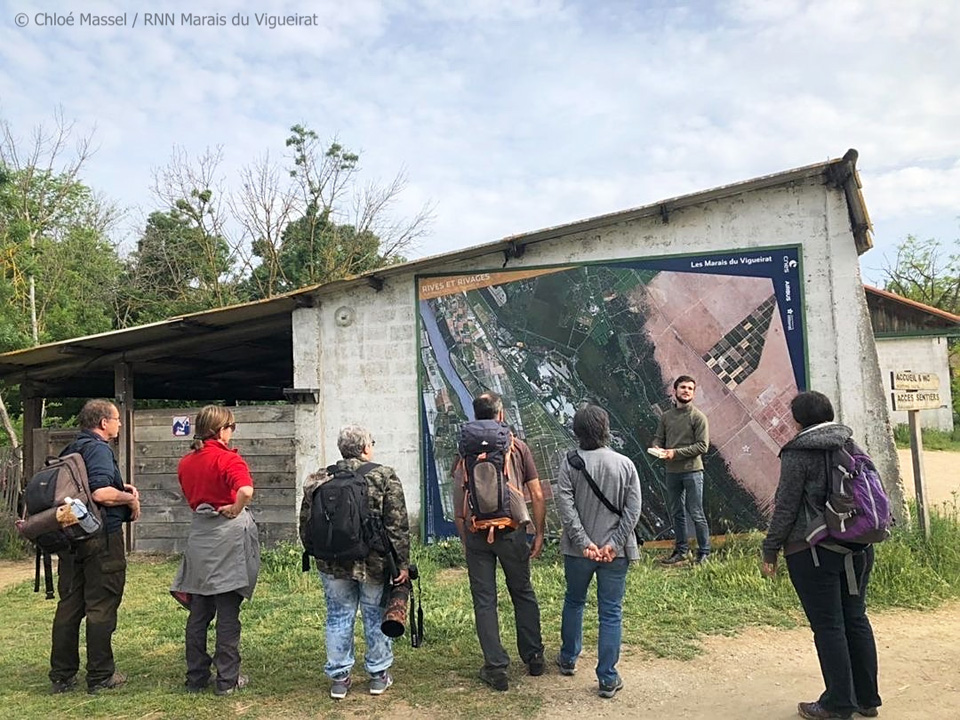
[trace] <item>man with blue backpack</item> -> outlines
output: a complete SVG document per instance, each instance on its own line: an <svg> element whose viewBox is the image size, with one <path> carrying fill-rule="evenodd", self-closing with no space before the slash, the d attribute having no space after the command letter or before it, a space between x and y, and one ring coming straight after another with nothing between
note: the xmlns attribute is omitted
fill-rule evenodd
<svg viewBox="0 0 960 720"><path fill-rule="evenodd" d="M763 574L771 578L776 572L778 555L782 549L792 583L798 595L813 632L825 689L817 701L798 703L798 713L805 718L850 718L854 712L866 717L876 717L881 703L877 680L878 665L876 643L866 611L865 596L874 561L873 544L887 538L892 521L887 497L870 457L853 442L851 428L834 422L834 412L829 399L820 392L800 392L789 405L800 432L780 450L781 469L772 516L763 546Z"/></svg>
<svg viewBox="0 0 960 720"><path fill-rule="evenodd" d="M479 679L497 691L506 691L509 687L507 672L509 657L501 644L497 606L496 566L500 562L514 607L519 655L532 676L543 675L545 668L539 607L530 576L529 559L539 557L543 546L545 523L545 503L536 466L529 447L512 433L505 422L502 399L496 392L485 392L473 400L474 420L462 425L458 447L459 455L453 469L455 522L464 546L478 637L484 657ZM530 491L532 519L525 500L524 489ZM530 525L534 535L532 547L528 544L527 531Z"/></svg>

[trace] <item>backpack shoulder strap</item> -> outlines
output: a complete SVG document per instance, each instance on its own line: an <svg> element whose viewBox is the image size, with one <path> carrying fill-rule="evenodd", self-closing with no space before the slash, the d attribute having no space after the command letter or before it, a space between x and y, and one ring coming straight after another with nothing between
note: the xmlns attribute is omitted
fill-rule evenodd
<svg viewBox="0 0 960 720"><path fill-rule="evenodd" d="M372 462L367 462L358 467L355 472L359 475L365 477L367 473L368 473L375 468L382 466L378 463Z"/></svg>
<svg viewBox="0 0 960 720"><path fill-rule="evenodd" d="M567 453L567 462L581 473L587 481L591 489L604 506L611 512L618 516L622 516L622 511L612 504L603 494L599 487L585 467L585 464L582 458L576 450L572 450Z"/></svg>

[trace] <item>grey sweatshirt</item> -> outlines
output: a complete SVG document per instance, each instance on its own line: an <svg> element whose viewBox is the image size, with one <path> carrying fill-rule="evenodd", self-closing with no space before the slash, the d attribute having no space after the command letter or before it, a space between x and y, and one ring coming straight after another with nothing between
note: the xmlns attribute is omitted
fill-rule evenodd
<svg viewBox="0 0 960 720"><path fill-rule="evenodd" d="M852 430L844 425L831 422L812 426L800 432L781 449L780 456L781 463L779 484L776 491L774 508L766 537L763 543L764 562L774 563L781 548L786 555L809 548L804 532L808 521L807 508L811 517L823 509L826 501L828 480L827 475L826 452L840 448L852 435Z"/></svg>
<svg viewBox="0 0 960 720"><path fill-rule="evenodd" d="M622 510L622 517L610 512L591 489L581 472L571 467L564 456L561 463L555 499L563 528L560 546L563 554L581 557L584 550L592 541L598 548L608 544L617 550L618 556L635 560L639 558L634 529L640 517L641 497L639 478L636 468L630 459L608 447L592 450L578 450L586 468L608 501L614 506Z"/></svg>

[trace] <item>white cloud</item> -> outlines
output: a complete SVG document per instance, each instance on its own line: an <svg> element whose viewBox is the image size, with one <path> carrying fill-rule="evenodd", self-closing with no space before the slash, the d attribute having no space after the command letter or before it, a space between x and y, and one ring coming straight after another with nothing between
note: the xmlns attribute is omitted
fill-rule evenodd
<svg viewBox="0 0 960 720"><path fill-rule="evenodd" d="M60 103L82 130L96 126L99 151L88 167L87 181L125 205L150 208L151 171L167 162L174 144L198 154L206 147L222 145L227 176L268 150L278 160L291 124L303 121L325 138L337 134L348 148L360 149L365 173L386 180L404 167L411 183L397 210L412 215L426 199L437 203L435 233L423 245L423 253L434 253L837 157L852 145L858 149L867 202L877 226L877 248L893 241L885 228L944 228L957 216L960 167L960 5L929 0L735 0L711 3L563 3L558 0L262 0L250 14L251 26L212 28L182 27L179 13L224 12L213 3L164 2L163 12L175 12L176 27L101 28L19 28L0 17L0 115L25 135ZM256 28L252 13L317 14L320 27ZM129 12L145 9L127 1L91 3L91 12Z"/></svg>

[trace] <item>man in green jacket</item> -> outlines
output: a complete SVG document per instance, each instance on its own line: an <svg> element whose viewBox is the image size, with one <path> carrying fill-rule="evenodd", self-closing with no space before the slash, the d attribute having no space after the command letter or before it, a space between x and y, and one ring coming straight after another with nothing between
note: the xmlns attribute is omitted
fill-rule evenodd
<svg viewBox="0 0 960 720"><path fill-rule="evenodd" d="M703 470L702 455L707 451L709 444L709 428L706 416L693 405L696 389L696 382L691 376L681 375L674 383L676 407L662 414L654 438L654 447L662 450L661 458L665 461L668 508L674 521L675 535L675 548L670 556L661 560L664 565L672 565L684 561L689 550L687 532L687 514L694 523L697 542L696 564L704 563L710 552L710 534L703 508Z"/></svg>

